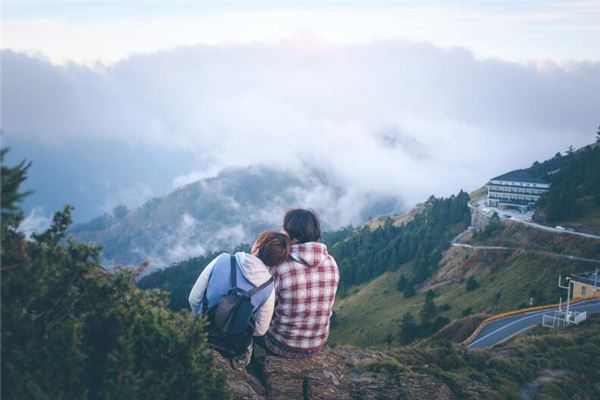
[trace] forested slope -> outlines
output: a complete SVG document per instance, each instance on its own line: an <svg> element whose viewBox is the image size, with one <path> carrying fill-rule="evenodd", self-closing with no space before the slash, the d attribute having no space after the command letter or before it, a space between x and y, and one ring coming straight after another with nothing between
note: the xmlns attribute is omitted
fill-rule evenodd
<svg viewBox="0 0 600 400"><path fill-rule="evenodd" d="M600 146L596 144L583 147L577 151L570 151L565 155L558 154L553 158L540 163L535 163L527 170L534 175L548 180L551 184L550 190L542 196L537 205L536 219L552 224L566 221L594 227L600 230Z"/></svg>
<svg viewBox="0 0 600 400"><path fill-rule="evenodd" d="M64 210L55 214L53 223L46 232L27 238L16 230L23 216L18 204L24 195L18 191L27 174L27 163L8 168L2 161L1 290L2 343L1 348L2 372L2 399L118 399L157 398L201 399L228 398L223 385L225 377L216 371L213 360L208 352L201 322L193 322L187 314L168 312L166 292L139 290L134 283L137 270L125 269L115 274L109 273L99 265L100 248L64 238L71 219L71 208L66 206Z"/></svg>

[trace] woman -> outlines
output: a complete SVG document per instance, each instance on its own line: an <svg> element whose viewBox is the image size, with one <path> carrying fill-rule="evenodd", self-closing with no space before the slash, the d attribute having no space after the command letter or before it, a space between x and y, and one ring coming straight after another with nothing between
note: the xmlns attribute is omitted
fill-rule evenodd
<svg viewBox="0 0 600 400"><path fill-rule="evenodd" d="M290 240L286 235L269 231L261 234L252 247L250 254L243 252L235 253L237 287L246 291L259 287L272 279L268 267L276 266L287 260L290 252ZM214 259L201 273L191 291L189 297L189 301L194 317L205 313L218 303L223 296L228 293L231 288L231 254L223 253ZM253 307L254 331L253 336L263 336L268 330L273 314L275 298L273 281L268 284L250 299ZM249 363L252 351L252 343L251 342L245 353L240 356L236 357L236 361L245 366Z"/></svg>

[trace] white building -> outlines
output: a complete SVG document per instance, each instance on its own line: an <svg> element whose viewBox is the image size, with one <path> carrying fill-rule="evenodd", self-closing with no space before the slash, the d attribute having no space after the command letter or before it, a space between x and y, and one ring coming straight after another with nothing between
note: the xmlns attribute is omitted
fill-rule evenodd
<svg viewBox="0 0 600 400"><path fill-rule="evenodd" d="M524 212L533 208L535 204L539 199L541 195L549 190L550 184L542 179L535 177L523 170L515 170L491 179L487 186L488 191L487 194L486 205L503 209L512 208Z"/></svg>

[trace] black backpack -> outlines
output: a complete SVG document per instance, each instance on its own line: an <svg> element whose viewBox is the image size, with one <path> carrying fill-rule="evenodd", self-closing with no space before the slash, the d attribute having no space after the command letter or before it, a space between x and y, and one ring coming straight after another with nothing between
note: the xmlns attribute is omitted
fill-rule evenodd
<svg viewBox="0 0 600 400"><path fill-rule="evenodd" d="M234 256L230 254L230 271L231 289L220 299L219 303L210 308L206 314L209 325L208 334L208 344L225 356L232 357L243 354L251 342L254 329L254 324L253 313L254 307L251 303L251 298L266 287L273 281L273 277L260 286L247 291L237 287L237 264ZM202 303L206 304L206 300Z"/></svg>

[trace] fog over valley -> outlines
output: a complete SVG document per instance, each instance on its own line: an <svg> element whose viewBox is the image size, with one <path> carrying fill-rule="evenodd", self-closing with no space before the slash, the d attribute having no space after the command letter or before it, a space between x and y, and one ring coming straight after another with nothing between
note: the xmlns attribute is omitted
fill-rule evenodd
<svg viewBox="0 0 600 400"><path fill-rule="evenodd" d="M591 142L598 123L600 96L600 62L575 62L558 64L551 61L523 64L494 59L477 59L466 49L437 47L431 44L394 40L335 46L309 34L274 44L232 44L188 46L128 57L110 66L99 64L92 67L71 63L56 66L42 57L6 50L2 52L4 145L12 147L10 158L33 160L29 184L36 192L26 200L29 229L43 224L62 203L75 204L75 221L84 223L122 203L132 209L153 197L164 196L184 185L215 176L228 167L262 166L302 181L295 204L325 210L325 223L332 228L363 221L371 211L404 211L431 195L442 196L479 187L491 177L549 157L571 145L578 147Z"/></svg>

